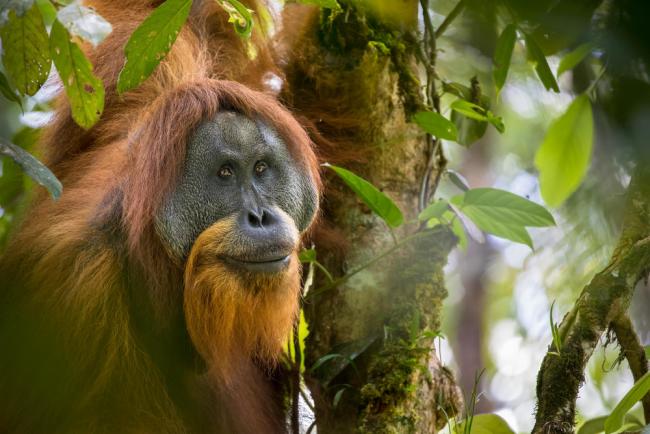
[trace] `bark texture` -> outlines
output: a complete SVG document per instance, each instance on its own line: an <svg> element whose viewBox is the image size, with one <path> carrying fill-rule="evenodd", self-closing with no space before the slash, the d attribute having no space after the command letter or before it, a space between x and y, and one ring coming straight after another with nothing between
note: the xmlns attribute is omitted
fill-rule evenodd
<svg viewBox="0 0 650 434"><path fill-rule="evenodd" d="M318 257L336 277L347 276L334 286L319 278L305 301L305 311L309 326L306 354L307 380L315 399L318 432L322 434L355 432L382 433L435 433L460 408L460 394L449 371L442 366L435 354L433 334L439 330L441 305L446 295L442 269L456 240L450 232L444 229L414 236L418 223L404 224L395 234L398 239L409 237L410 241L397 246L385 224L374 215L335 177L327 176L327 190L324 202L324 217L339 235L316 237ZM342 164L368 180L391 197L405 213L405 221L414 221L417 215L419 189L427 166L427 142L424 134L408 120L423 103L414 58L416 39L409 30L385 27L370 16L348 5L341 13L313 14L303 29L292 29L294 52L287 58L296 59L286 66L287 83L292 95L287 98L294 111L312 120L324 137L350 152L336 152ZM339 354L312 371L308 368L327 354ZM333 238L346 239L346 244L331 244ZM378 260L376 255L389 250L389 254Z"/></svg>

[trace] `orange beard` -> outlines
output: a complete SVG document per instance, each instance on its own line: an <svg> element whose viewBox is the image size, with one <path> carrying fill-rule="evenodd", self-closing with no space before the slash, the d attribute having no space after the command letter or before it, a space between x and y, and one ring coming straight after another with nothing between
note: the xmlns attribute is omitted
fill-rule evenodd
<svg viewBox="0 0 650 434"><path fill-rule="evenodd" d="M292 253L288 267L279 273L271 274L260 274L234 269L221 259L223 254L237 252L235 218L226 218L219 221L199 235L190 252L185 271L184 309L187 329L195 347L207 363L209 372L228 386L240 367L248 366L251 359L270 367L275 363L291 330L298 313L300 285L300 265L296 250Z"/></svg>

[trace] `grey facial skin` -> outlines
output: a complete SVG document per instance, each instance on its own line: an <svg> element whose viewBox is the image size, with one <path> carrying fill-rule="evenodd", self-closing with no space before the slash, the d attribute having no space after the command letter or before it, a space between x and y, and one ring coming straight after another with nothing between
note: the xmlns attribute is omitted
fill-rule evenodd
<svg viewBox="0 0 650 434"><path fill-rule="evenodd" d="M230 260L251 272L273 272L283 268L288 262L287 257L295 247L296 237L287 216L291 218L300 232L304 231L313 219L317 206L317 193L309 173L298 165L275 130L259 120L251 119L237 113L224 111L199 125L188 142L184 167L180 180L161 208L156 219L156 229L169 251L178 259L185 259L198 235L217 221L228 216L236 216L238 236L241 247Z"/></svg>

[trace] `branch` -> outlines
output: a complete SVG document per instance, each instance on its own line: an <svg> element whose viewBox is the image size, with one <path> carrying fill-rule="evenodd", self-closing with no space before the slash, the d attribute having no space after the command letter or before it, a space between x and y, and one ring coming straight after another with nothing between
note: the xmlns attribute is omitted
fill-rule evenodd
<svg viewBox="0 0 650 434"><path fill-rule="evenodd" d="M465 0L460 0L451 12L446 16L444 20L438 28L435 33L435 39L441 37L444 32L454 19L461 13L464 8L465 4Z"/></svg>
<svg viewBox="0 0 650 434"><path fill-rule="evenodd" d="M644 348L641 344L639 339L627 314L623 313L616 318L612 323L612 327L621 348L622 352L627 359L635 381L636 382L648 372L648 360L646 356ZM644 412L644 417L646 422L650 422L650 394L646 394L646 396L641 400Z"/></svg>
<svg viewBox="0 0 650 434"><path fill-rule="evenodd" d="M537 397L538 401L535 426L532 434L558 433L556 434L572 433L575 422L575 404L579 389L584 380L585 367L601 336L613 322L626 313L636 284L642 279L647 277L650 266L650 244L642 241L650 235L650 169L640 162L629 186L622 233L617 246L607 267L597 274L583 290L571 311L566 315L560 327L560 333L563 338L559 356L555 354L547 354L540 369L537 382Z"/></svg>

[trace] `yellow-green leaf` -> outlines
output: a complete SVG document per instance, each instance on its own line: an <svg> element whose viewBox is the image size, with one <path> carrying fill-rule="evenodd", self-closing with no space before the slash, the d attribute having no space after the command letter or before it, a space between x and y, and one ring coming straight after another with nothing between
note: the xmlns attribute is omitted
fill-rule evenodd
<svg viewBox="0 0 650 434"><path fill-rule="evenodd" d="M104 99L105 93L102 81L93 74L93 67L80 48L70 39L70 35L64 26L56 19L53 24L50 36L50 48L52 56L70 103L73 118L77 124L86 129L90 128L99 120L104 108Z"/></svg>
<svg viewBox="0 0 650 434"><path fill-rule="evenodd" d="M171 48L188 16L193 0L166 0L149 15L132 34L127 43L124 50L126 58L126 62L119 75L117 89L120 94L136 87L150 76L158 65L165 57Z"/></svg>
<svg viewBox="0 0 650 434"><path fill-rule="evenodd" d="M465 420L456 427L455 432L459 434L470 431L465 425L470 422L471 430L471 434L515 434L506 421L496 414L481 414L473 416L471 422Z"/></svg>
<svg viewBox="0 0 650 434"><path fill-rule="evenodd" d="M643 398L646 394L650 393L650 372L648 372L638 380L620 401L606 420L604 425L606 434L619 433L624 424L625 416L632 407L635 404Z"/></svg>
<svg viewBox="0 0 650 434"><path fill-rule="evenodd" d="M577 97L570 105L565 113L551 123L544 140L535 157L535 164L540 173L540 183L542 196L547 204L554 206L558 206L576 190L582 181L587 171L590 160L593 142L593 123L591 103L587 95L583 95Z"/></svg>
<svg viewBox="0 0 650 434"><path fill-rule="evenodd" d="M349 188L353 190L362 201L391 227L399 227L403 222L403 215L401 211L393 201L369 182L346 169L328 164L323 165L333 170L345 183Z"/></svg>
<svg viewBox="0 0 650 434"><path fill-rule="evenodd" d="M19 15L12 8L8 13L8 20L0 30L0 35L2 39L3 63L5 70L16 88L21 94L34 95L47 79L51 66L51 60L48 48L48 37L41 13L36 4L32 5L23 15Z"/></svg>
<svg viewBox="0 0 650 434"><path fill-rule="evenodd" d="M430 111L426 111L422 112L418 112L413 118L413 121L425 131L433 136L437 138L455 141L457 137L457 133L456 126L449 120L438 113Z"/></svg>

